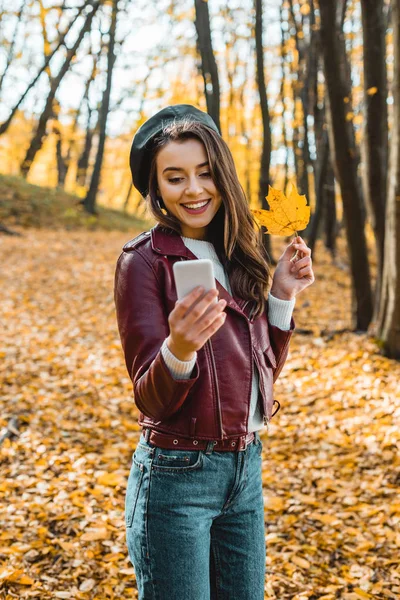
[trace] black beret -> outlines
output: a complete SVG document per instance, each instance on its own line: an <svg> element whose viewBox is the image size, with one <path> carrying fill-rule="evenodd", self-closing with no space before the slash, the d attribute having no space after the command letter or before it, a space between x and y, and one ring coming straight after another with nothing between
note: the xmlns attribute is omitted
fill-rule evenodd
<svg viewBox="0 0 400 600"><path fill-rule="evenodd" d="M148 192L148 187L152 141L155 136L162 131L163 127L174 120L189 116L194 120L198 121L212 129L220 135L219 131L211 116L191 105L187 104L178 104L165 107L151 117L141 125L135 134L133 140L130 153L130 166L133 184L145 198Z"/></svg>

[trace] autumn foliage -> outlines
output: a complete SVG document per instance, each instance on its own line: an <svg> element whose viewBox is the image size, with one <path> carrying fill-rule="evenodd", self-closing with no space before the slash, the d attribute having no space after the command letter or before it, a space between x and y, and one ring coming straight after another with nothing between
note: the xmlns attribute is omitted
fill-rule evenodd
<svg viewBox="0 0 400 600"><path fill-rule="evenodd" d="M137 233L57 232L26 230L23 237L1 239L0 253L2 290L7 290L0 307L3 330L0 348L1 427L0 534L0 598L120 600L137 597L134 572L125 547L124 495L132 454L139 438L136 411L117 332L112 292L115 263L124 242ZM317 282L298 297L294 311L297 328L285 366L274 388L282 407L263 439L263 477L267 550L266 598L324 600L395 599L400 597L399 533L400 435L399 393L400 363L381 356L372 338L348 331L350 283L344 238L338 238L339 255L335 264L320 243L314 267ZM273 238L274 254L284 249L284 238Z"/></svg>

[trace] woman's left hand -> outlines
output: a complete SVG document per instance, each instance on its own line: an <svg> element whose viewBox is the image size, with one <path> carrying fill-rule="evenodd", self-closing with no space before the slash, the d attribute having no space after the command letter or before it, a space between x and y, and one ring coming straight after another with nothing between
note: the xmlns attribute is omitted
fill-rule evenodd
<svg viewBox="0 0 400 600"><path fill-rule="evenodd" d="M293 298L300 292L314 282L315 278L312 268L311 249L307 246L302 238L298 235L287 247L279 259L274 273L273 280L270 292L274 296L281 299L289 300ZM298 251L296 258L291 261L297 249Z"/></svg>

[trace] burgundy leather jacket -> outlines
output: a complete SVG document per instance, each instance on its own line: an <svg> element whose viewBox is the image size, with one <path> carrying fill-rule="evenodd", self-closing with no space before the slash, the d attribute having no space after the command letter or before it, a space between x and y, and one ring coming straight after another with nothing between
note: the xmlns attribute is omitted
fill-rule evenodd
<svg viewBox="0 0 400 600"><path fill-rule="evenodd" d="M197 359L190 378L180 380L174 379L160 351L162 343L169 334L168 315L173 310L177 297L172 267L176 260L197 260L196 256L187 248L178 233L157 224L150 231L146 231L127 243L117 261L114 294L118 326L128 372L133 384L134 400L140 412L138 423L162 433L184 436L190 439L220 440L239 436L247 433L254 359L259 372L264 419L266 425L279 408L273 413L273 386L287 358L290 339L296 326L292 317L288 332L268 323L268 303L263 315L254 320L249 313L249 301L233 296L216 280L219 297L228 301L225 310L227 316L223 325L197 352Z"/></svg>

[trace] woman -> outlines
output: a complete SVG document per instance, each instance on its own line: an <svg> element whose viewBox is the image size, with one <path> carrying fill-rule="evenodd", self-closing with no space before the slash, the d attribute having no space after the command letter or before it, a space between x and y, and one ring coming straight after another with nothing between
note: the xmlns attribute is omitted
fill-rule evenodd
<svg viewBox="0 0 400 600"><path fill-rule="evenodd" d="M132 382L142 433L134 454L124 502L128 553L135 569L140 600L263 600L266 557L262 486L261 431L273 415L273 385L287 358L289 342L295 326L292 314L296 295L314 281L310 250L300 237L287 247L277 263L269 295L270 272L262 243L262 231L257 227L237 176L233 159L212 118L191 105L172 105L160 111L138 128L129 157L134 186L144 195L157 225L125 245L116 265L115 298L118 325L127 368ZM207 257L213 261L217 291L194 290L178 302L171 267L176 260L194 260ZM298 248L296 261L290 260Z"/></svg>

